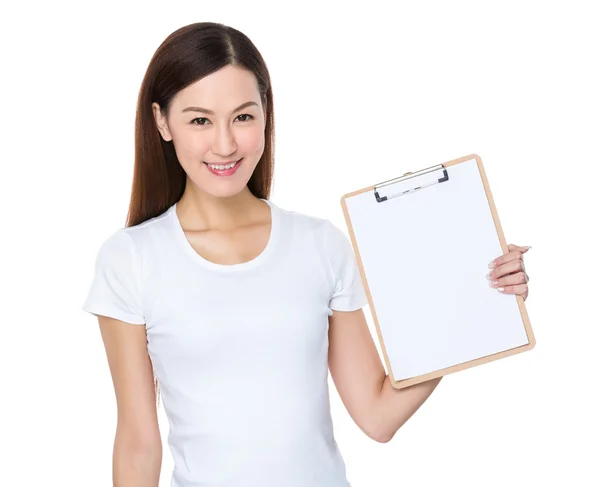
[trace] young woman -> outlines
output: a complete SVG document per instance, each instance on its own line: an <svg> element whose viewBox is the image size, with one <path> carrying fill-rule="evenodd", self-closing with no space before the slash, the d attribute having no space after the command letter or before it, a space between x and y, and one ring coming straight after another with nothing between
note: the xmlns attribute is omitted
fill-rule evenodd
<svg viewBox="0 0 600 487"><path fill-rule="evenodd" d="M177 30L165 40L152 58L140 90L135 130L135 171L127 224L104 242L97 255L95 276L83 309L97 316L117 397L118 415L113 461L114 486L145 487L158 485L162 454L156 407L158 384L170 426L168 441L174 460L172 487L339 487L348 486L344 464L333 435L327 382L328 370L351 417L369 438L387 443L435 389L440 378L399 391L390 386L361 309L367 302L350 242L341 231L328 220L283 209L269 199L273 173L274 116L271 83L265 62L251 41L236 29L215 23L197 23ZM511 252L499 258L492 277L505 292L527 295L527 278L521 265L524 248L511 246Z"/></svg>

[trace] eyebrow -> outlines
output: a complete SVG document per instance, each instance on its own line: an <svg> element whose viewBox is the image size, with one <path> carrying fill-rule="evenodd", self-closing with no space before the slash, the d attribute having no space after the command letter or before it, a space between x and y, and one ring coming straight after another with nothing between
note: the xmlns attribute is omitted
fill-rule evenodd
<svg viewBox="0 0 600 487"><path fill-rule="evenodd" d="M184 109L183 108L182 113L190 111L201 112L209 114L214 115L214 112L211 110L199 107L188 107ZM254 105L258 106L257 102L251 101L247 101L249 102L244 103L238 107L233 110L232 113L252 105Z"/></svg>

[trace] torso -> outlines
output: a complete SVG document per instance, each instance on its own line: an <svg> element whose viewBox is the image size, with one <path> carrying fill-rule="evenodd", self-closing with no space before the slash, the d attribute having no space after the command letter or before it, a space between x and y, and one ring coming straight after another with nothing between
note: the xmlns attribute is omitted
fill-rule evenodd
<svg viewBox="0 0 600 487"><path fill-rule="evenodd" d="M327 351L329 302L336 284L328 263L331 252L323 244L331 238L331 232L323 220L273 207L273 227L270 215L252 225L230 232L185 232L172 206L165 214L128 231L135 241L140 253L142 307L146 321L149 354L161 390L162 402L169 420L169 445L175 462L173 485L179 487L206 486L211 485L261 487L348 487L344 463L334 438L329 405Z"/></svg>

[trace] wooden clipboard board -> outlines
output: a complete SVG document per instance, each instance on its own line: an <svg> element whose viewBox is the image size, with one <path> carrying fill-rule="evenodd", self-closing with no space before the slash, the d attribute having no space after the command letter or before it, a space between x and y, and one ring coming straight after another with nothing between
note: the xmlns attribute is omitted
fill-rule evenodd
<svg viewBox="0 0 600 487"><path fill-rule="evenodd" d="M535 340L523 298L517 295L503 295L489 286L485 277L488 261L509 252L481 159L477 154L472 154L346 194L340 200L344 216L392 386L399 389L529 350L535 346ZM444 290L436 286L437 280L421 281L427 261L432 268L452 265L452 259L461 253L460 241L468 231L471 240L479 243L476 251L483 252L475 264L463 271L459 269L453 277L459 285L449 282ZM425 306L424 294L434 287L429 306ZM437 242L435 231L449 237L444 243ZM471 301L464 295L468 292L479 297L478 302ZM445 309L435 308L440 298L445 298ZM418 237L429 233L433 237L419 242ZM474 259L470 253L463 256L465 262ZM443 254L455 245L452 256ZM393 252L398 248L409 254ZM398 289L397 298L393 290L396 285ZM402 233L404 227L413 231ZM413 281L418 289L411 289Z"/></svg>

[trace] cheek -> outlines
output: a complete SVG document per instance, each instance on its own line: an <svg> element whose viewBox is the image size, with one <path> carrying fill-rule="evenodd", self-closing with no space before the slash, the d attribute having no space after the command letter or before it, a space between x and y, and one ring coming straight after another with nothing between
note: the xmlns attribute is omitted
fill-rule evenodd
<svg viewBox="0 0 600 487"><path fill-rule="evenodd" d="M263 130L257 127L256 129L248 130L243 133L239 134L238 141L238 149L242 152L249 153L253 153L262 152L264 148L264 135Z"/></svg>
<svg viewBox="0 0 600 487"><path fill-rule="evenodd" d="M190 174L197 170L198 165L198 161L202 160L205 155L208 151L209 145L207 140L205 140L201 137L188 136L179 134L178 137L173 136L175 151L178 160L185 173Z"/></svg>
<svg viewBox="0 0 600 487"><path fill-rule="evenodd" d="M185 136L174 137L174 142L179 160L188 159L192 160L205 153L208 148L208 141L201 137Z"/></svg>

